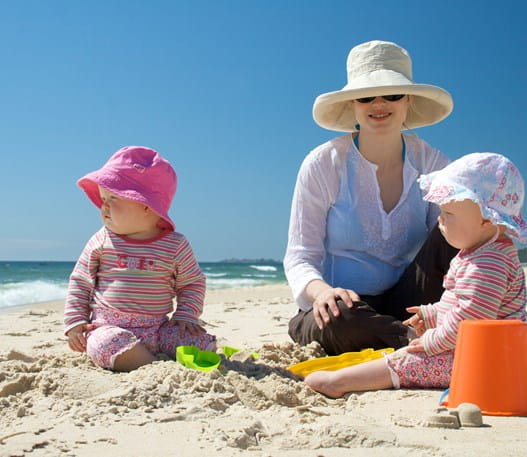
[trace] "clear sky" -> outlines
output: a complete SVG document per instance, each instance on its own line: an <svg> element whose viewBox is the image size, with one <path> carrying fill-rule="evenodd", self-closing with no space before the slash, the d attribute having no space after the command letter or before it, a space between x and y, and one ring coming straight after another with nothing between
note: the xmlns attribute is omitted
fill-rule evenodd
<svg viewBox="0 0 527 457"><path fill-rule="evenodd" d="M527 60L526 7L524 1L368 1L294 0L238 1L27 0L15 2L0 1L0 187L2 202L0 225L0 260L75 260L90 235L100 227L99 213L75 183L80 176L101 166L113 152L125 145L146 145L157 150L171 161L179 176L178 190L170 213L178 228L190 241L200 262L233 257L261 257L281 259L285 250L291 197L299 165L310 149L338 134L318 127L311 118L313 100L319 94L339 89L346 84L345 61L351 46L373 39L393 41L408 49L413 59L415 82L439 85L452 93L455 105L453 114L438 125L416 130L419 135L453 159L470 152L493 151L508 155L527 178L527 147L522 139L527 131Z"/></svg>

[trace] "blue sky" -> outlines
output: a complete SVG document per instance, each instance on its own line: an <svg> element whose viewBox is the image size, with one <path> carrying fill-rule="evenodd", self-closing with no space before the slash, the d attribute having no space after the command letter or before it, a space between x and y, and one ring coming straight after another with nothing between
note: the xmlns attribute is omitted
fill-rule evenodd
<svg viewBox="0 0 527 457"><path fill-rule="evenodd" d="M99 167L120 147L133 144L153 147L170 160L179 175L179 187L170 213L178 229L188 237L200 262L233 257L282 258L286 244L290 202L299 165L309 150L339 133L323 130L312 121L311 112L315 96L341 88L346 82L345 61L351 46L373 39L392 40L406 48L413 58L415 82L437 84L452 93L455 105L453 114L440 124L417 130L419 135L453 159L470 152L493 151L508 155L527 177L526 126L527 35L524 26L527 16L524 1L453 1L317 1L301 0L233 1L27 0L18 2L0 2L0 189L3 201L0 228L0 260L75 260L90 235L101 226L98 212L74 183L80 176Z"/></svg>

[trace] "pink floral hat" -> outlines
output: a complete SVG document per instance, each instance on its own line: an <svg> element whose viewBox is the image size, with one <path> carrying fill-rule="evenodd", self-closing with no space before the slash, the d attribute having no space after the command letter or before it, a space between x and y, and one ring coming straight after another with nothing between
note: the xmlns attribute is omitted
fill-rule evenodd
<svg viewBox="0 0 527 457"><path fill-rule="evenodd" d="M495 153L485 152L468 154L453 162L442 169L425 175L421 175L418 181L425 193L424 200L440 205L454 201L471 200L478 204L484 218L489 220L494 224L506 226L506 233L516 240L521 246L527 244L527 225L522 216L522 210L524 198L524 182L518 170L510 160L502 155Z"/></svg>
<svg viewBox="0 0 527 457"><path fill-rule="evenodd" d="M175 225L168 215L169 208L176 192L177 182L177 176L170 163L154 150L146 147L138 146L126 146L117 151L106 163L102 168L90 173L78 180L77 185L82 188L89 198L100 209L102 205L102 200L99 193L98 186L102 187L108 191L122 198L146 205L161 218L158 227L175 230Z"/></svg>

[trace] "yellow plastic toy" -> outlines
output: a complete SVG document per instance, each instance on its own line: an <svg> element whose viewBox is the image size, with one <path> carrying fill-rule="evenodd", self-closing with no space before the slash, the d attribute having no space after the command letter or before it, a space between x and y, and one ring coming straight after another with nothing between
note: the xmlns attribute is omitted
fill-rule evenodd
<svg viewBox="0 0 527 457"><path fill-rule="evenodd" d="M357 352L349 352L341 354L337 356L331 356L313 359L298 363L288 367L288 370L294 374L304 377L313 372L323 370L332 371L380 358L386 353L387 354L393 352L394 348L387 348L375 350L370 348Z"/></svg>

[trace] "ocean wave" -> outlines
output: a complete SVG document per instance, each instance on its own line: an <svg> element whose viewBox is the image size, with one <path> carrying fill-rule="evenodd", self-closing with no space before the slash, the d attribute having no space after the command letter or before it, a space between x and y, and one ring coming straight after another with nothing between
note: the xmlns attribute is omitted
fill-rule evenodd
<svg viewBox="0 0 527 457"><path fill-rule="evenodd" d="M250 265L250 267L259 271L277 271L277 267L273 266L261 265Z"/></svg>
<svg viewBox="0 0 527 457"><path fill-rule="evenodd" d="M256 273L252 274L244 274L240 275L243 277L254 278L277 278L277 275L275 274L266 274L262 273L258 274L259 273Z"/></svg>
<svg viewBox="0 0 527 457"><path fill-rule="evenodd" d="M206 277L209 278L219 277L223 277L227 276L227 273L213 273L205 272Z"/></svg>
<svg viewBox="0 0 527 457"><path fill-rule="evenodd" d="M8 307L64 299L67 294L67 284L63 284L39 280L34 281L7 283L0 286L0 307Z"/></svg>
<svg viewBox="0 0 527 457"><path fill-rule="evenodd" d="M236 288L239 287L249 287L258 285L262 285L267 283L267 281L260 280L254 279L213 279L213 278L207 281L207 288L210 289Z"/></svg>

